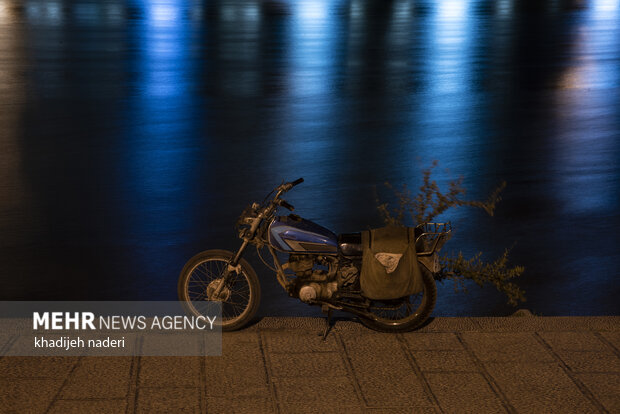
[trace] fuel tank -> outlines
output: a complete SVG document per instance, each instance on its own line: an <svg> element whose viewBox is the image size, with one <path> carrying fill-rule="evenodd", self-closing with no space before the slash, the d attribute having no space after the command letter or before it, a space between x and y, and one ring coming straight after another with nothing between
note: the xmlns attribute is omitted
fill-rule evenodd
<svg viewBox="0 0 620 414"><path fill-rule="evenodd" d="M270 223L268 231L269 243L278 250L290 253L312 253L337 254L338 251L337 236L329 230L315 223L295 215L277 217Z"/></svg>

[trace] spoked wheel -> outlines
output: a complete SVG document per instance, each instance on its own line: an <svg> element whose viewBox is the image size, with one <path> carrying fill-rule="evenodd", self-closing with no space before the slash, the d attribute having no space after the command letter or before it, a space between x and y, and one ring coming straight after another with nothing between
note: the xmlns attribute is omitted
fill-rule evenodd
<svg viewBox="0 0 620 414"><path fill-rule="evenodd" d="M215 293L234 253L224 250L209 250L200 253L190 259L183 268L178 281L178 295L187 311L197 316L205 314L209 307L207 301L214 301L221 302L222 308L222 318L219 324L224 332L238 329L245 325L254 317L260 302L260 285L256 273L246 260L242 259L239 262L239 271L232 271L226 284L220 290L219 294ZM200 303L204 301L204 307Z"/></svg>
<svg viewBox="0 0 620 414"><path fill-rule="evenodd" d="M361 318L361 322L368 327L374 330L385 332L404 332L412 330L423 324L430 315L436 303L437 291L433 276L422 264L420 267L423 284L423 291L400 299L384 301L371 301L368 311L376 316L376 320Z"/></svg>

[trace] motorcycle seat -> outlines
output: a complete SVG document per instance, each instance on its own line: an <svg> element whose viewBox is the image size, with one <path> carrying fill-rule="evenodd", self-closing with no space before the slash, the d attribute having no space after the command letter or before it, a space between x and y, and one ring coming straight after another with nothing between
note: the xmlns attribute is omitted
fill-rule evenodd
<svg viewBox="0 0 620 414"><path fill-rule="evenodd" d="M355 233L346 233L338 235L338 247L341 254L345 256L362 256L363 252L363 249L361 241L361 232Z"/></svg>

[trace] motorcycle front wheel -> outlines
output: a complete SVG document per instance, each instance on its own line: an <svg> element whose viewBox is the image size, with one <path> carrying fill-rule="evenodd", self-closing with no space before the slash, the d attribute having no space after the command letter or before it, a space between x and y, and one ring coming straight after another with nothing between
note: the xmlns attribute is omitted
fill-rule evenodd
<svg viewBox="0 0 620 414"><path fill-rule="evenodd" d="M221 302L222 308L221 322L216 320L215 324L220 325L223 331L231 331L241 328L253 318L257 311L260 301L260 286L258 278L254 270L244 258L239 261L240 271L231 273L227 283L216 297L215 291L229 262L235 256L232 252L224 250L208 250L197 254L188 261L181 272L178 283L178 297L187 311L196 316L203 315L208 306L205 301L212 301ZM205 307L201 307L201 302L205 302Z"/></svg>
<svg viewBox="0 0 620 414"><path fill-rule="evenodd" d="M375 319L361 318L361 322L371 329L383 332L405 332L413 330L419 327L428 319L436 303L437 291L435 281L432 274L422 265L420 265L421 274L423 283L423 290L416 294L394 300L378 301L372 300L367 310L375 316Z"/></svg>

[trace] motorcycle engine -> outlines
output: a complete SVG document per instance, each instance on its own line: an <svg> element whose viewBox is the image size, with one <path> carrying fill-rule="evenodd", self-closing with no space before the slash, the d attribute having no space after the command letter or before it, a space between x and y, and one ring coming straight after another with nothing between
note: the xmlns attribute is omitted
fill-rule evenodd
<svg viewBox="0 0 620 414"><path fill-rule="evenodd" d="M311 302L317 299L327 299L331 297L337 289L337 282L324 283L320 283L313 282L303 285L299 290L299 298L304 302Z"/></svg>
<svg viewBox="0 0 620 414"><path fill-rule="evenodd" d="M358 280L359 271L358 267L353 264L349 264L341 267L338 273L338 282L339 286L344 287L352 285Z"/></svg>
<svg viewBox="0 0 620 414"><path fill-rule="evenodd" d="M312 269L314 264L314 260L313 256L309 255L299 255L291 254L289 257L288 268L294 271L298 278L306 278L312 276Z"/></svg>
<svg viewBox="0 0 620 414"><path fill-rule="evenodd" d="M335 264L331 258L324 256L297 254L291 254L286 267L294 271L297 277L295 291L301 300L308 303L316 300L330 298L337 289L337 283L335 280Z"/></svg>
<svg viewBox="0 0 620 414"><path fill-rule="evenodd" d="M297 277L295 290L300 300L309 303L315 300L326 299L330 299L340 287L345 287L351 285L357 281L357 277L359 272L357 267L351 263L341 264L336 257L298 254L291 254L288 262L285 267L295 272Z"/></svg>

